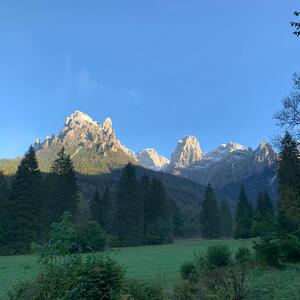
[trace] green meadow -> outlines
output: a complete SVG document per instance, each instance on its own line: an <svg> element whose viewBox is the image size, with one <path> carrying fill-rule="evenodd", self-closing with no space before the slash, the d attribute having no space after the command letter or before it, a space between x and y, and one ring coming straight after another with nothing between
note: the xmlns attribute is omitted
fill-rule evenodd
<svg viewBox="0 0 300 300"><path fill-rule="evenodd" d="M167 289L171 288L179 277L178 272L179 266L186 261L193 259L194 253L205 250L208 246L218 244L224 244L229 246L233 251L241 246L252 247L252 240L201 240L192 239L188 240L181 240L169 245L148 246L121 248L110 250L109 254L113 256L116 260L126 268L128 276L142 280L160 279ZM250 284L253 288L252 299L300 299L300 267L296 266L288 266L281 270L256 270L250 277ZM23 256L0 256L0 299L5 299L6 291L19 281L27 280L34 275L38 271L37 257L33 255L25 255Z"/></svg>

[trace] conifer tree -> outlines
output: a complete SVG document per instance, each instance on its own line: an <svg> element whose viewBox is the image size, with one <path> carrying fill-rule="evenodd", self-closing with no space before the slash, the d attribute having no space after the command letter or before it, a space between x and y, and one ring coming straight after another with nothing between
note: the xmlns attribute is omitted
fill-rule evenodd
<svg viewBox="0 0 300 300"><path fill-rule="evenodd" d="M236 239L243 238L247 238L251 237L252 228L253 214L253 209L252 205L249 201L246 194L243 186L242 185L236 209L235 222L235 227L234 236Z"/></svg>
<svg viewBox="0 0 300 300"><path fill-rule="evenodd" d="M149 177L145 174L144 174L141 179L140 188L140 193L142 201L144 208L144 214L143 227L144 225L143 232L143 243L147 244L147 240L146 236L149 231L148 225L152 224L151 223L151 199L150 197L151 185Z"/></svg>
<svg viewBox="0 0 300 300"><path fill-rule="evenodd" d="M145 236L145 240L146 244L159 244L168 243L172 241L172 233L173 229L171 219L170 204L166 194L165 188L163 184L160 179L153 178L151 181L151 185L149 191L149 195L145 207L147 207L146 228Z"/></svg>
<svg viewBox="0 0 300 300"><path fill-rule="evenodd" d="M281 148L278 166L279 192L279 201L278 205L279 215L280 216L279 221L285 224L291 223L288 227L293 226L292 223L296 226L300 226L300 163L299 154L296 141L294 140L289 132L286 132L284 137L281 142ZM286 217L288 220L283 221Z"/></svg>
<svg viewBox="0 0 300 300"><path fill-rule="evenodd" d="M57 154L58 158L53 161L51 168L51 172L47 176L45 185L47 190L45 212L45 218L47 219L46 226L48 229L51 224L59 221L64 212L69 212L74 216L79 199L79 191L76 184L76 176L73 164L71 160L69 155L65 154L64 147Z"/></svg>
<svg viewBox="0 0 300 300"><path fill-rule="evenodd" d="M224 238L231 238L233 234L233 220L230 206L227 200L222 200L220 204L220 236Z"/></svg>
<svg viewBox="0 0 300 300"><path fill-rule="evenodd" d="M31 146L19 165L15 177L12 182L12 186L8 206L9 219L8 226L8 241L10 250L13 253L25 253L29 251L31 242L37 241L40 228L42 203L41 202L41 183L42 177L38 165L34 148Z"/></svg>
<svg viewBox="0 0 300 300"><path fill-rule="evenodd" d="M141 245L143 242L143 224L144 210L142 201L140 193L140 189L139 184L137 180L135 170L133 166L129 162L124 168L120 179L118 183L116 197L116 230L119 240L120 244L123 246L132 246Z"/></svg>
<svg viewBox="0 0 300 300"><path fill-rule="evenodd" d="M7 227L9 218L8 217L8 206L9 188L8 183L2 171L0 171L0 255L1 253L5 254L4 245L7 245L7 232L8 228Z"/></svg>
<svg viewBox="0 0 300 300"><path fill-rule="evenodd" d="M273 204L267 192L263 193L259 193L258 198L256 203L256 207L253 220L253 235L256 236L262 236L267 234L273 229L274 223L274 211Z"/></svg>
<svg viewBox="0 0 300 300"><path fill-rule="evenodd" d="M91 211L94 222L95 221L100 224L101 227L107 232L111 231L112 207L112 200L111 193L108 187L106 187L102 197L100 195L98 191L99 190L96 190L91 203Z"/></svg>
<svg viewBox="0 0 300 300"><path fill-rule="evenodd" d="M210 184L208 184L205 193L204 199L200 216L200 223L201 227L202 235L203 238L212 239L219 238L220 236L220 217L219 212L218 205L215 194Z"/></svg>

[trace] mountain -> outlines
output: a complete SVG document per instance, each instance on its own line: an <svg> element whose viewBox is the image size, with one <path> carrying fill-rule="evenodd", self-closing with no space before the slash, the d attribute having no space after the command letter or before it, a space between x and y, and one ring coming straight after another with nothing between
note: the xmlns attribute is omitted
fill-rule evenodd
<svg viewBox="0 0 300 300"><path fill-rule="evenodd" d="M200 147L198 140L193 136L187 136L177 142L176 148L172 155L170 164L167 171L173 174L179 175L180 173L181 172L177 173L178 170L191 167L192 166L198 161L202 159L203 155L203 153Z"/></svg>
<svg viewBox="0 0 300 300"><path fill-rule="evenodd" d="M202 185L206 185L210 183L217 189L225 191L225 194L229 196L230 186L234 190L239 190L242 183L250 185L249 189L253 195L260 190L271 190L275 195L274 189L276 178L276 169L277 155L270 144L264 141L260 143L257 149L253 150L240 144L231 142L226 144L221 144L215 149L207 153L203 153L199 144L195 137L188 136L178 142L171 161L168 171L173 174L185 177ZM253 182L256 182L256 189L254 192ZM233 197L237 196L235 192ZM249 187L245 186L246 190ZM262 180L255 180L259 178Z"/></svg>
<svg viewBox="0 0 300 300"><path fill-rule="evenodd" d="M166 158L162 156L158 155L158 154L155 149L151 148L150 148L139 151L135 155L137 161L146 167L157 171L166 169L170 163L170 161Z"/></svg>

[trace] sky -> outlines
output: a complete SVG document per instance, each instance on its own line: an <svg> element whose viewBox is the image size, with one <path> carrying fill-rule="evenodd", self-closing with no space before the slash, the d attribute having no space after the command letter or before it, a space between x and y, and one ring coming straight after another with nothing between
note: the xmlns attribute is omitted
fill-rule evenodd
<svg viewBox="0 0 300 300"><path fill-rule="evenodd" d="M170 157L178 140L186 135L193 135L197 137L203 150L208 152L220 144L232 141L255 148L261 140L271 140L277 129L272 115L280 108L282 98L288 94L292 87L292 74L300 70L300 39L293 36L289 22L294 19L293 12L300 9L299 0L241 0L197 0L103 1L99 0L79 1L11 1L0 1L0 158L11 158L22 155L37 137L41 138L56 133L62 128L66 117L76 110L81 110L100 122L110 115L118 138L129 148L135 151L153 146L160 154Z"/></svg>

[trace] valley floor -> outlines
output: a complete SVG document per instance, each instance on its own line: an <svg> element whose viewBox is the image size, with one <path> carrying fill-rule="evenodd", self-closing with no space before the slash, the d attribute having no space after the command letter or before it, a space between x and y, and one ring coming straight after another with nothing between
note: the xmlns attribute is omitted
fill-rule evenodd
<svg viewBox="0 0 300 300"><path fill-rule="evenodd" d="M195 252L205 250L208 246L218 244L226 244L233 250L242 246L251 247L253 240L212 240L208 241L192 239L176 241L174 244L168 245L132 247L126 248L119 248L108 251L120 263L126 267L128 276L143 280L157 278L162 281L167 289L173 286L179 277L178 272L179 266L183 263L192 259ZM289 266L282 270L257 270L251 276L250 284L253 290L252 299L300 299L300 267L296 266ZM24 256L0 256L0 299L5 299L6 291L19 281L27 279L31 277L37 272L36 257L32 255Z"/></svg>

